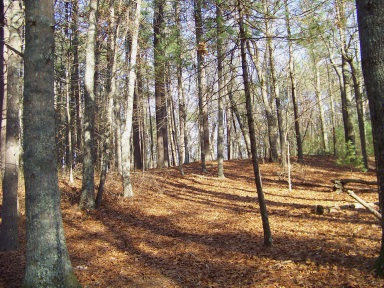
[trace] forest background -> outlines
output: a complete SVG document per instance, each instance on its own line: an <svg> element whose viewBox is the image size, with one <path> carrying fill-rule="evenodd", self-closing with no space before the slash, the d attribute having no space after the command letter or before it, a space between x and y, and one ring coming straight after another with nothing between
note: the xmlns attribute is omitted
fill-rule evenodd
<svg viewBox="0 0 384 288"><path fill-rule="evenodd" d="M202 172L208 173L207 161L218 161L217 177L222 178L226 175L223 160L253 158L255 175L259 201L263 198L257 172L258 161L279 162L289 176L290 156L296 156L299 163L305 163L305 155L332 155L338 158L339 163L363 170L368 170L368 156L372 156L373 148L368 103L364 89L361 70L358 32L355 5L353 1L278 1L266 0L254 2L232 1L123 1L75 1L56 1L54 8L54 54L43 57L54 57L54 93L56 156L60 171L73 183L76 171L82 171L82 186L79 207L85 211L100 207L108 172L116 171L122 182L122 195L127 198L134 196L130 171L176 166L184 174L183 165L200 160ZM23 135L20 128L26 125L20 119L28 121L22 113L23 94L24 18L22 1L3 1L1 7L5 16L2 32L5 77L3 78L2 105L6 121L2 121L3 191L14 191L3 195L2 215L13 215L17 214L17 183L23 172L19 167ZM15 237L2 232L6 245L17 246ZM99 173L100 182L95 184L95 173ZM17 217L8 217L12 224ZM7 225L3 216L2 227Z"/></svg>

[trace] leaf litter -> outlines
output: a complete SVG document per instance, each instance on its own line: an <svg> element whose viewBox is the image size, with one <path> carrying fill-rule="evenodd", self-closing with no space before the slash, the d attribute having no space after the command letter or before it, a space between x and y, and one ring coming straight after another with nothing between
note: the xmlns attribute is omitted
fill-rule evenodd
<svg viewBox="0 0 384 288"><path fill-rule="evenodd" d="M304 165L295 164L292 174L293 190L289 192L283 168L273 163L260 164L263 184L273 239L273 247L267 248L263 246L263 231L255 187L251 160L235 160L224 162L225 179L217 179L217 163L208 162L208 173L202 173L198 162L186 165L184 178L176 168L150 170L131 173L135 196L128 199L121 198L122 187L119 175L112 173L108 175L102 208L94 211L79 211L77 207L81 189L81 177L76 177L75 183L70 184L64 175L60 175L60 190L62 194L62 208L67 244L75 274L84 287L291 287L384 287L384 280L374 276L372 267L380 249L381 227L377 219L365 209L343 209L335 213L316 215L312 210L316 205L335 206L355 203L346 193L338 194L332 191L332 179L353 178L371 181L376 179L373 169L365 173L338 166L332 157L308 156ZM21 210L21 248L17 251L0 253L0 287L20 287L25 266L25 217ZM368 202L378 202L377 188L352 183L349 188Z"/></svg>

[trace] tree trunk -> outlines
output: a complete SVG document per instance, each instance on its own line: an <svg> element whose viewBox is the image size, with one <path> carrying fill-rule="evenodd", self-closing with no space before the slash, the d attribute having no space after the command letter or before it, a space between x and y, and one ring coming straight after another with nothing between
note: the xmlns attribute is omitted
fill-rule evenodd
<svg viewBox="0 0 384 288"><path fill-rule="evenodd" d="M264 235L264 246L272 246L272 238L269 223L267 210L263 192L260 172L258 162L258 157L254 123L253 114L252 100L249 82L248 70L248 64L246 58L246 34L243 21L243 9L240 0L238 0L239 23L240 33L240 37L242 69L244 86L244 90L246 99L246 106L249 130L250 135L252 159L258 198L263 227Z"/></svg>
<svg viewBox="0 0 384 288"><path fill-rule="evenodd" d="M131 167L131 140L130 142L132 128L133 112L133 107L135 87L136 77L136 65L138 45L138 35L140 15L141 5L141 0L137 0L136 3L134 21L131 38L130 48L130 55L127 55L128 62L127 67L128 78L127 89L127 95L125 101L125 122L123 123L122 132L121 144L122 152L122 165L123 187L123 194L125 198L129 197L133 197L133 190L131 182L131 177L130 173Z"/></svg>
<svg viewBox="0 0 384 288"><path fill-rule="evenodd" d="M168 150L168 130L167 115L166 96L165 91L166 87L165 82L165 49L164 44L165 30L164 7L166 3L164 0L155 0L154 19L154 55L155 77L155 91L156 113L157 148L157 167L164 167L168 166L169 153Z"/></svg>
<svg viewBox="0 0 384 288"><path fill-rule="evenodd" d="M288 39L289 61L289 71L290 85L292 102L294 115L295 134L297 150L298 163L303 163L304 161L302 144L300 126L300 119L298 103L297 99L296 78L295 69L294 65L293 50L291 37L292 37L291 33L290 16L289 12L288 1L284 0L285 12L285 20L287 32Z"/></svg>
<svg viewBox="0 0 384 288"><path fill-rule="evenodd" d="M6 126L5 169L2 184L3 197L2 202L2 219L0 239L0 251L7 251L17 249L19 245L18 226L18 188L19 156L20 147L19 144L20 135L19 110L19 103L22 91L21 74L21 57L9 49L7 49L8 54L7 61L7 95ZM7 26L9 31L9 46L21 52L22 44L21 37L23 22L23 14L21 1L10 1L7 5L7 17L9 21Z"/></svg>
<svg viewBox="0 0 384 288"><path fill-rule="evenodd" d="M104 192L108 168L111 157L111 129L112 123L113 103L116 96L116 82L117 62L118 52L117 50L118 44L116 40L119 34L119 23L117 23L115 13L115 0L110 0L110 12L111 18L109 28L108 58L109 62L107 67L110 77L107 81L106 90L106 95L104 103L105 110L101 116L102 122L101 124L105 130L101 133L101 159L100 180L95 203L96 208L101 208L102 199Z"/></svg>
<svg viewBox="0 0 384 288"><path fill-rule="evenodd" d="M224 59L223 46L223 19L221 6L222 0L216 0L216 9L217 41L217 46L218 68L218 123L217 146L217 150L218 172L218 178L224 178L224 169L223 165L224 159L224 114L223 103L224 95L223 91L224 87L223 82L223 63Z"/></svg>
<svg viewBox="0 0 384 288"><path fill-rule="evenodd" d="M235 115L239 125L242 135L243 135L246 147L247 153L249 160L252 156L251 154L250 143L250 138L248 129L247 125L244 125L242 117L240 116L240 112L234 99L234 92L233 90L235 85L234 84L235 80L234 75L231 75L231 79L229 80L228 93L231 109ZM232 66L232 62L230 66L231 71L235 70L233 64ZM236 127L235 123L233 127Z"/></svg>
<svg viewBox="0 0 384 288"><path fill-rule="evenodd" d="M361 49L362 69L370 107L373 136L376 164L376 170L378 181L379 203L382 218L384 218L384 119L383 115L384 99L384 31L382 28L384 25L384 7L381 1L377 0L356 0L357 11ZM376 262L375 267L377 275L384 277L384 224L382 220L382 234L380 254Z"/></svg>
<svg viewBox="0 0 384 288"><path fill-rule="evenodd" d="M183 82L182 59L182 44L183 46L181 35L181 24L180 5L180 1L175 1L175 7L177 36L177 40L178 50L176 63L177 67L177 91L179 103L179 167L182 172L183 170L183 165L186 161L187 143L185 140L187 135L186 126L186 116L185 97L183 89Z"/></svg>
<svg viewBox="0 0 384 288"><path fill-rule="evenodd" d="M84 98L84 147L83 170L82 191L79 205L80 209L95 209L95 197L94 168L95 160L94 149L95 137L94 133L95 125L95 108L96 108L94 87L95 81L95 53L96 43L98 11L98 0L90 0L89 6L90 10L89 15L89 23L86 47L86 64L84 80L85 85Z"/></svg>
<svg viewBox="0 0 384 288"><path fill-rule="evenodd" d="M335 113L334 102L334 98L332 90L332 85L329 68L329 65L327 65L328 87L328 92L330 101L329 106L330 104L331 114L332 131L333 145L333 155L336 156L337 156L336 143L337 145L336 138L336 126Z"/></svg>
<svg viewBox="0 0 384 288"><path fill-rule="evenodd" d="M351 70L352 78L353 82L355 99L356 103L356 107L358 120L359 133L361 146L361 151L363 160L363 164L365 169L368 169L368 157L366 147L366 143L364 118L363 103L362 95L360 89L360 84L357 73L355 65L353 61L353 59L349 58L347 59L346 59L350 66Z"/></svg>
<svg viewBox="0 0 384 288"><path fill-rule="evenodd" d="M138 79L134 95L133 104L133 123L132 121L133 129L133 133L134 165L135 169L142 170L143 168L142 146L141 137L141 131L140 122L142 118L141 107L140 103L142 99L138 98L142 95L142 84L140 79Z"/></svg>
<svg viewBox="0 0 384 288"><path fill-rule="evenodd" d="M199 104L199 115L200 139L202 172L207 172L206 164L206 160L208 157L210 152L209 141L209 129L207 105L206 96L205 73L205 65L204 56L207 52L206 48L206 44L203 39L203 27L202 10L203 0L194 0L195 16L196 43L197 49L197 84Z"/></svg>
<svg viewBox="0 0 384 288"><path fill-rule="evenodd" d="M317 103L319 111L320 127L321 151L322 152L328 152L327 139L325 128L324 110L323 108L321 96L321 83L319 67L319 62L317 62L317 61L313 47L311 47L312 64L313 64L315 83L315 91Z"/></svg>
<svg viewBox="0 0 384 288"><path fill-rule="evenodd" d="M78 23L78 5L77 1L72 1L72 22L71 27L73 35L72 41L73 57L73 63L71 73L71 92L73 101L76 105L75 114L76 118L74 122L76 123L76 131L75 144L78 152L82 150L82 111L82 105L80 89L79 68L79 54ZM76 153L75 161L78 161L78 153Z"/></svg>
<svg viewBox="0 0 384 288"><path fill-rule="evenodd" d="M24 133L24 165L26 197L26 268L23 287L81 287L73 272L66 246L60 206L60 194L58 186L57 161L55 135L54 86L54 24L54 8L53 1L25 1L25 9L26 29L25 28L24 87L23 125Z"/></svg>
<svg viewBox="0 0 384 288"><path fill-rule="evenodd" d="M342 87L341 91L342 113L344 126L345 142L346 143L350 142L351 144L355 145L355 137L353 125L352 114L351 95L350 74L348 70L346 58L347 56L347 43L345 37L346 22L345 11L345 0L335 0L336 15L338 23L337 27L339 32L341 53L341 58L342 62L341 69L341 76L343 88ZM353 151L347 151L348 153Z"/></svg>
<svg viewBox="0 0 384 288"><path fill-rule="evenodd" d="M260 86L260 93L261 93L266 115L267 120L268 132L268 138L270 146L270 153L269 160L272 162L278 162L278 122L277 115L278 114L274 113L275 107L275 102L268 99L267 89L267 85L265 71L262 67L259 59L257 43L254 41L252 41L253 51L252 52L248 44L248 49L252 56L252 59L256 69ZM265 58L267 57L267 53L265 53Z"/></svg>
<svg viewBox="0 0 384 288"><path fill-rule="evenodd" d="M274 99L276 104L276 115L279 134L280 141L281 161L282 166L286 168L286 143L284 135L285 135L285 131L283 122L283 118L281 104L279 89L275 68L274 50L273 47L272 36L269 30L270 23L269 22L271 18L269 14L269 10L267 6L268 2L269 1L265 0L264 3L264 11L266 19L265 20L265 31L267 39L266 42L268 54L270 75L271 79L270 87L271 99Z"/></svg>
<svg viewBox="0 0 384 288"><path fill-rule="evenodd" d="M4 8L4 0L0 1L0 55L2 55L2 58L0 60L0 112L1 110L0 115L1 115L0 120L0 151L4 151L2 146L5 141L3 141L3 118L5 91L5 75L6 71L5 66L4 47L5 47L4 43L5 43L4 29L5 25ZM3 172L3 167L0 167L2 172ZM3 153L0 153L1 157L3 156ZM0 161L3 162L5 161Z"/></svg>

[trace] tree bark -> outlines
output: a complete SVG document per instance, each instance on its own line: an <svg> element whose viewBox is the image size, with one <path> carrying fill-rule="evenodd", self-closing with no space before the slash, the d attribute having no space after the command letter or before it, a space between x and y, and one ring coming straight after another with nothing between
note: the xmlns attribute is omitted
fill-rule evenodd
<svg viewBox="0 0 384 288"><path fill-rule="evenodd" d="M5 38L4 33L5 22L4 11L4 0L0 1L0 55L2 55L2 58L0 60L0 111L3 111L4 111L5 85L5 76L6 72L5 68L4 49L5 46L4 43ZM4 144L3 137L3 130L2 132L3 124L3 113L1 112L0 123L0 146ZM3 171L3 167L1 167L1 171ZM3 147L1 147L2 152L3 151ZM3 156L1 153L0 155Z"/></svg>
<svg viewBox="0 0 384 288"><path fill-rule="evenodd" d="M23 109L24 153L23 157L24 165L26 196L26 268L23 287L81 287L74 274L66 247L60 204L60 194L58 186L57 157L55 134L54 85L54 5L53 1L44 0L38 1L25 1L25 12L26 26L25 30L24 77L24 102Z"/></svg>
<svg viewBox="0 0 384 288"><path fill-rule="evenodd" d="M122 150L122 165L123 187L123 194L125 198L129 197L133 197L133 190L131 182L131 177L130 173L131 167L131 141L130 141L132 129L133 111L134 94L135 90L136 74L136 65L138 45L138 35L140 15L141 5L141 0L137 0L135 10L134 22L132 30L130 48L130 55L127 56L128 61L127 70L128 76L127 91L127 95L125 101L125 122L123 123L122 130L121 146Z"/></svg>
<svg viewBox="0 0 384 288"><path fill-rule="evenodd" d="M179 105L179 167L182 172L183 170L183 165L186 161L187 146L186 135L187 137L186 124L186 116L185 97L183 89L183 80L182 57L182 44L183 46L181 35L181 24L180 5L180 1L175 1L175 6L177 37L178 52L177 53L177 86Z"/></svg>
<svg viewBox="0 0 384 288"><path fill-rule="evenodd" d="M364 119L363 102L362 95L360 89L360 81L359 81L355 65L352 58L349 58L345 60L348 62L351 69L354 91L356 106L358 122L360 140L361 152L363 160L363 164L365 169L368 169L368 158L366 146L365 128Z"/></svg>
<svg viewBox="0 0 384 288"><path fill-rule="evenodd" d="M294 63L293 52L292 42L291 37L292 37L291 33L290 16L289 12L288 1L284 0L285 12L285 20L287 32L288 40L289 63L288 68L289 66L289 73L291 94L294 116L295 135L297 150L298 163L303 163L304 161L302 144L300 126L300 119L298 103L297 98L296 79Z"/></svg>
<svg viewBox="0 0 384 288"><path fill-rule="evenodd" d="M7 251L17 249L19 245L18 226L18 191L19 153L20 149L19 142L20 136L19 113L19 103L21 96L22 90L21 73L22 69L21 64L22 58L10 49L7 49L8 54L7 61L7 96L6 127L5 169L2 184L3 197L2 204L2 219L0 239L0 251ZM7 12L9 36L9 46L21 52L22 44L21 36L23 23L23 14L21 1L10 1L7 5Z"/></svg>
<svg viewBox="0 0 384 288"><path fill-rule="evenodd" d="M370 107L373 136L376 164L376 170L378 181L379 203L382 219L384 215L384 119L383 115L384 99L384 31L382 28L384 25L384 7L381 1L377 0L356 0L357 11L361 50L362 69ZM382 220L382 234L380 254L375 265L376 273L380 276L384 276L384 224Z"/></svg>
<svg viewBox="0 0 384 288"><path fill-rule="evenodd" d="M166 3L164 0L155 0L154 19L154 54L155 76L155 91L156 113L157 148L157 167L165 167L169 165L168 161L169 157L168 144L168 130L167 115L165 75L165 49L164 44L165 30L164 7Z"/></svg>
<svg viewBox="0 0 384 288"><path fill-rule="evenodd" d="M224 159L224 114L223 103L224 95L223 91L224 87L223 82L223 63L224 59L223 46L223 19L222 10L221 6L222 2L221 0L216 0L216 9L217 41L217 46L218 68L218 123L217 146L217 150L218 172L218 178L224 178L224 169L223 165Z"/></svg>
<svg viewBox="0 0 384 288"><path fill-rule="evenodd" d="M270 33L270 23L269 22L271 18L270 12L268 8L268 0L264 1L265 24L266 44L267 46L269 67L271 80L270 87L271 99L275 99L276 109L276 115L279 134L280 144L281 163L283 167L286 167L286 143L284 135L285 135L285 131L283 122L283 118L281 104L280 96L279 87L276 74L273 44L272 36Z"/></svg>
<svg viewBox="0 0 384 288"><path fill-rule="evenodd" d="M253 167L255 177L255 181L260 209L263 227L264 235L264 245L268 247L268 246L272 246L272 238L269 223L268 214L263 192L260 172L258 162L257 144L256 143L255 130L253 114L252 100L249 82L248 68L248 64L246 58L246 35L243 20L243 9L240 0L238 0L237 5L239 16L240 39L241 55L241 61L243 77L244 89L246 100L246 106L248 122L250 137L251 148Z"/></svg>
<svg viewBox="0 0 384 288"><path fill-rule="evenodd" d="M80 209L95 209L95 194L94 171L95 159L94 150L95 136L94 132L95 128L95 113L96 103L94 87L95 83L95 66L96 62L95 55L98 12L98 0L90 0L89 7L89 16L88 20L89 24L87 37L86 50L86 64L84 81L85 85L84 98L84 130L83 128L84 136L84 147L83 170L82 191L79 205Z"/></svg>
<svg viewBox="0 0 384 288"><path fill-rule="evenodd" d="M270 151L269 160L272 162L278 162L278 122L277 115L274 111L276 107L273 98L268 100L267 85L265 71L262 67L259 59L257 43L254 41L252 41L253 51L252 55L252 59L256 69L260 86L260 93L261 93L267 120L268 132L268 138L270 146ZM249 53L251 51L249 44L248 46ZM267 53L265 53L265 58L267 57ZM265 48L268 49L268 47Z"/></svg>
<svg viewBox="0 0 384 288"><path fill-rule="evenodd" d="M207 91L205 81L205 65L204 56L206 52L206 44L203 39L203 27L202 10L203 0L194 0L195 18L196 41L197 51L197 87L198 91L199 111L200 144L201 159L202 171L207 173L206 160L210 155L209 138L208 107L207 106L206 95Z"/></svg>
<svg viewBox="0 0 384 288"><path fill-rule="evenodd" d="M345 0L335 0L336 15L338 23L337 28L338 26L340 40L341 56L342 65L341 66L341 76L343 88L342 87L341 91L342 113L344 126L345 142L346 143L350 142L351 144L355 145L355 137L353 125L352 114L351 95L350 74L348 70L346 58L347 56L347 45L345 37L346 22L345 11ZM347 151L348 153L352 151Z"/></svg>

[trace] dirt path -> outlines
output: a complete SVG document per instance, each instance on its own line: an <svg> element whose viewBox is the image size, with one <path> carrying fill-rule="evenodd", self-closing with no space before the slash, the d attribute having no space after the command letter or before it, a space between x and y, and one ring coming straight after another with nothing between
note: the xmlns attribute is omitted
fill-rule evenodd
<svg viewBox="0 0 384 288"><path fill-rule="evenodd" d="M308 157L304 166L295 165L293 173L293 191L289 192L282 170L277 164L261 164L261 170L274 244L272 248L264 248L261 222L250 160L225 162L225 180L215 178L217 168L214 162L208 164L209 173L202 175L197 163L185 166L185 178L175 169L152 170L147 172L134 174L135 198L123 200L120 196L121 187L117 178L108 180L104 204L100 210L90 213L78 212L75 205L80 189L80 179L71 187L64 179L61 183L63 199L63 215L68 246L76 273L84 287L302 287L384 287L384 280L373 277L371 269L380 247L381 228L373 215L361 209L353 210L344 209L336 213L317 215L311 212L315 205L329 206L347 204L355 201L346 194L333 193L331 180L339 178L359 178L367 180L375 180L374 172L358 173L337 166L333 159L322 157ZM21 248L20 252L0 253L0 287L18 287L22 278L24 256ZM375 187L365 187L354 184L349 187L368 202L377 202L377 193Z"/></svg>

